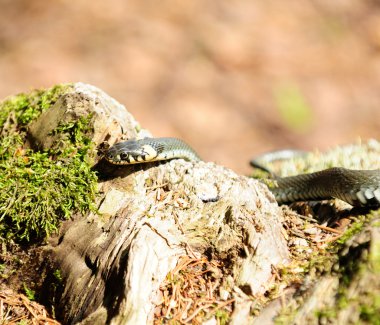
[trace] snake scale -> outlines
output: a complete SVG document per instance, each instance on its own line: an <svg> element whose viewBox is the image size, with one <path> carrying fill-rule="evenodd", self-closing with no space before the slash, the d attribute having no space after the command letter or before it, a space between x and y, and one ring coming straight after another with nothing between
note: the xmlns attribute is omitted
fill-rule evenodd
<svg viewBox="0 0 380 325"><path fill-rule="evenodd" d="M334 167L317 172L286 177L275 177L275 185L271 190L279 204L288 203L299 201L318 200L336 198L340 199L354 206L376 207L380 207L380 170L353 170L340 167ZM201 160L197 154L191 147L181 140L176 138L146 138L138 140L130 140L117 143L106 151L105 157L108 162L118 165L126 165L138 163L143 163L180 158L190 161L197 161Z"/></svg>

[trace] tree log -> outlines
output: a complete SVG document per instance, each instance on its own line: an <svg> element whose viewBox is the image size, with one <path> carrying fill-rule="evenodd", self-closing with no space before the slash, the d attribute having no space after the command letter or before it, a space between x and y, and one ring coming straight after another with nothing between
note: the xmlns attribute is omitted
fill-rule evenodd
<svg viewBox="0 0 380 325"><path fill-rule="evenodd" d="M203 257L219 261L220 269L213 272L221 274L218 284L225 300L233 299L235 308L230 322L237 324L251 319L251 301L246 301L244 293L251 295L265 292L272 276L272 267L286 264L290 259L281 224L282 212L266 186L255 180L239 175L228 169L210 162L189 162L179 159L159 164L155 163L127 166L114 166L99 158L94 159L94 166L99 174L98 213L90 212L86 215L76 215L62 225L58 241L51 241L51 257L56 267L61 271L64 289L55 306L59 317L64 323L99 324L142 324L154 322L154 310L160 295L159 290L160 286L182 257L198 258ZM97 147L105 140L112 144L122 139L150 136L148 132L141 129L133 117L124 107L95 87L79 83L74 85L74 90L64 96L36 121L30 129L30 142L37 147L47 148L55 141L51 132L62 120L66 121L91 114L94 130L92 140Z"/></svg>

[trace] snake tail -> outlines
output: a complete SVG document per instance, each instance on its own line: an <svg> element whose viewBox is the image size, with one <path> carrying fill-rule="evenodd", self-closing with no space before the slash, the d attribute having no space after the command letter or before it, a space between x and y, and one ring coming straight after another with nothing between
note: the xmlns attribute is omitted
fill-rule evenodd
<svg viewBox="0 0 380 325"><path fill-rule="evenodd" d="M310 152L300 150L290 149L283 149L285 150L280 150L268 152L260 155L250 160L250 165L255 168L262 170L270 174L274 175L274 173L266 166L268 163L272 163L278 161L282 161L297 158L305 158Z"/></svg>

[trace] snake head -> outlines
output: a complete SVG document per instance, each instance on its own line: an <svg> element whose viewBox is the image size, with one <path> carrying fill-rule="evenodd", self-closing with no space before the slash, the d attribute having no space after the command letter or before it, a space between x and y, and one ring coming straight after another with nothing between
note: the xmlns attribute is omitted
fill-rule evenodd
<svg viewBox="0 0 380 325"><path fill-rule="evenodd" d="M151 146L146 144L142 144L140 140L129 140L127 141L118 143L111 147L105 154L106 160L113 164L125 165L138 163L145 162L149 161L153 159L157 156L156 150Z"/></svg>

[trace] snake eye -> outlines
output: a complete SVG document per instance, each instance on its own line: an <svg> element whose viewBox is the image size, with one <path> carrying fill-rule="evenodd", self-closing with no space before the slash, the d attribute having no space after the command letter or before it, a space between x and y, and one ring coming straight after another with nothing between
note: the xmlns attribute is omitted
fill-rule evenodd
<svg viewBox="0 0 380 325"><path fill-rule="evenodd" d="M127 160L128 158L128 154L124 153L122 153L121 152L120 157L122 160Z"/></svg>

